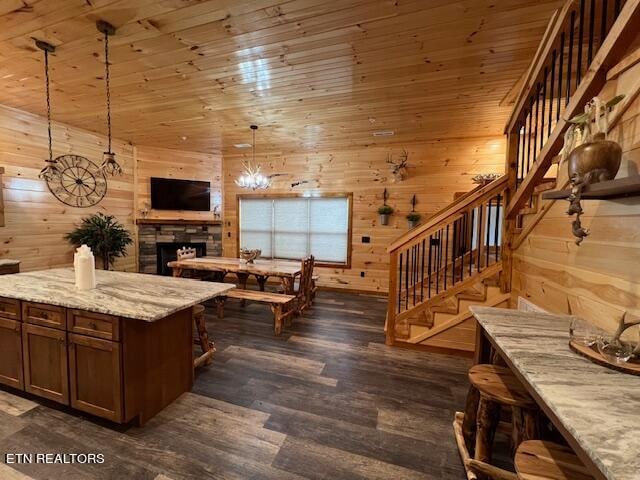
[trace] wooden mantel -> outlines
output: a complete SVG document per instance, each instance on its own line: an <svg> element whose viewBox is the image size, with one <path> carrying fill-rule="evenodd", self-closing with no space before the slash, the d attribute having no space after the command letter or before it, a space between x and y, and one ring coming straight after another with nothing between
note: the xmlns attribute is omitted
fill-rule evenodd
<svg viewBox="0 0 640 480"><path fill-rule="evenodd" d="M150 218L145 218L141 219L136 219L136 224L139 225L203 225L211 226L212 225L221 225L223 221L219 220L213 220L199 219L195 220L187 219L172 219Z"/></svg>

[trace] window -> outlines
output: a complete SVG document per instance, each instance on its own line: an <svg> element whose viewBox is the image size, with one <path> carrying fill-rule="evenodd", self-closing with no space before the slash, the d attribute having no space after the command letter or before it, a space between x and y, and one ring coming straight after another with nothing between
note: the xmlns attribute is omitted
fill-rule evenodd
<svg viewBox="0 0 640 480"><path fill-rule="evenodd" d="M239 196L239 248L260 249L263 257L298 260L309 255L314 255L317 263L349 266L351 244L350 237L351 207L351 194L342 194L319 197L281 196Z"/></svg>

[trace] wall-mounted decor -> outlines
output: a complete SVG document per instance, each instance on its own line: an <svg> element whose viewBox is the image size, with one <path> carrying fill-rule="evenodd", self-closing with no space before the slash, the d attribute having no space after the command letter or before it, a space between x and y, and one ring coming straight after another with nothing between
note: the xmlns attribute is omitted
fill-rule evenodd
<svg viewBox="0 0 640 480"><path fill-rule="evenodd" d="M479 185L484 186L501 177L503 175L496 173L483 173L473 176L472 179L473 183Z"/></svg>
<svg viewBox="0 0 640 480"><path fill-rule="evenodd" d="M260 189L267 189L270 185L270 177L261 173L261 167L256 164L255 156L256 138L257 125L251 125L250 128L252 131L253 138L252 147L252 157L253 163L249 162L243 164L243 170L240 176L234 181L239 187L253 190Z"/></svg>
<svg viewBox="0 0 640 480"><path fill-rule="evenodd" d="M102 169L105 174L113 176L120 175L122 171L121 167L116 160L116 155L112 151L111 107L110 86L110 73L109 50L109 37L115 34L116 28L107 22L98 19L96 26L99 32L103 33L104 37L104 53L105 75L106 103L107 119L108 141L107 151L103 153L103 160L100 168Z"/></svg>
<svg viewBox="0 0 640 480"><path fill-rule="evenodd" d="M408 154L407 150L403 150L399 157L397 161L393 160L392 154L388 154L386 163L391 165L391 170L393 182L400 182L405 180L408 176Z"/></svg>
<svg viewBox="0 0 640 480"><path fill-rule="evenodd" d="M417 199L415 194L414 194L411 201L412 206L412 210L411 211L406 217L408 224L409 229L415 228L419 223L421 216L420 214L415 211L415 207L417 203Z"/></svg>
<svg viewBox="0 0 640 480"><path fill-rule="evenodd" d="M388 225L390 215L394 212L393 208L386 203L388 196L388 192L385 187L383 194L383 206L379 207L378 210L381 225Z"/></svg>
<svg viewBox="0 0 640 480"><path fill-rule="evenodd" d="M582 227L580 218L583 213L581 202L582 193L585 187L591 184L614 179L620 166L622 155L622 148L618 143L607 139L609 115L613 107L623 99L625 95L618 95L606 103L596 96L586 105L584 113L569 120L571 124L564 136L564 144L562 152L562 161L568 160L568 174L571 184L571 193L568 199L570 203L567 213L576 216L572 223L572 232L575 238L575 243L579 246L588 234L588 230Z"/></svg>

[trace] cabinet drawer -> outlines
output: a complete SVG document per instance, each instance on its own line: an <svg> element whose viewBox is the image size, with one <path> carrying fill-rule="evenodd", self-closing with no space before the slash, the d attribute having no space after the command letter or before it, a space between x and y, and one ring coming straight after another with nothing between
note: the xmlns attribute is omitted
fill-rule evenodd
<svg viewBox="0 0 640 480"><path fill-rule="evenodd" d="M22 317L24 322L62 330L66 329L65 309L62 307L44 304L23 302L22 309Z"/></svg>
<svg viewBox="0 0 640 480"><path fill-rule="evenodd" d="M20 304L19 300L4 297L0 297L0 317L7 318L13 320L20 320L21 318Z"/></svg>
<svg viewBox="0 0 640 480"><path fill-rule="evenodd" d="M68 310L67 317L67 322L68 330L74 333L108 340L119 341L120 337L120 321L119 317L96 313L77 310Z"/></svg>

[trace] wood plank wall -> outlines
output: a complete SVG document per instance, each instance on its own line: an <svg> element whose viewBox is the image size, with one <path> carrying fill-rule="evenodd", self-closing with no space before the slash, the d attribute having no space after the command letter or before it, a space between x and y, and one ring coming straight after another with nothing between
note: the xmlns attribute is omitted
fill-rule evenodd
<svg viewBox="0 0 640 480"><path fill-rule="evenodd" d="M579 247L574 244L571 232L571 220L566 216L567 201L557 201L514 254L513 289L513 301L519 295L527 298L551 312L575 314L611 330L625 311L635 316L640 314L640 198L636 197L612 200L587 200L583 202L582 224L592 232ZM621 122L610 134L610 138L619 142L623 148L623 160L617 178L639 175L640 165L640 97L636 99L624 115ZM640 77L640 65L637 65L606 85L600 96L607 101L617 93L631 94ZM567 178L566 164L560 168L561 182Z"/></svg>
<svg viewBox="0 0 640 480"><path fill-rule="evenodd" d="M109 178L107 196L95 207L83 209L66 206L57 200L48 190L46 184L37 178L47 156L46 119L22 111L0 106L0 167L4 167L5 173L2 177L4 201L5 226L0 228L0 258L14 258L22 261L21 270L32 270L70 265L73 260L73 249L63 238L83 217L96 212L112 213L133 233L134 229L133 202L133 147L125 142L114 140L113 149L125 173L114 179ZM106 142L106 138L77 128L55 123L53 130L53 156L70 153L81 155L100 165ZM116 264L116 269L134 271L137 264L135 254L137 248L132 246L127 257Z"/></svg>
<svg viewBox="0 0 640 480"><path fill-rule="evenodd" d="M258 155L256 160L262 164L264 172L286 174L275 178L269 193L314 192L352 192L354 196L352 248L352 269L319 268L320 285L342 289L386 293L388 288L388 254L384 251L392 241L408 229L405 215L411 211L411 197L416 194L418 203L416 209L425 219L452 201L456 192L467 191L473 187L471 177L477 173L490 172L504 172L504 140L501 136L441 141L388 148L378 147L309 153L291 153L271 152ZM223 253L228 256L236 256L237 216L236 194L249 192L239 189L234 182L242 168L242 161L247 159L248 154L225 155L223 164L224 202ZM389 165L384 163L391 152L396 160L405 146L409 153L409 179L400 183L392 183ZM387 227L379 224L377 209L381 205L385 186L390 196L388 202L396 211ZM362 236L370 236L370 243L362 243ZM310 182L296 187L290 184L302 181Z"/></svg>
<svg viewBox="0 0 640 480"><path fill-rule="evenodd" d="M221 207L222 198L221 187L222 158L220 154L211 154L145 146L136 146L135 151L137 170L137 218L142 217L142 211L150 209L150 177L156 177L207 181L211 182L212 189L211 196L211 212L171 211L150 210L146 218L202 220L213 220L213 210L215 206Z"/></svg>

